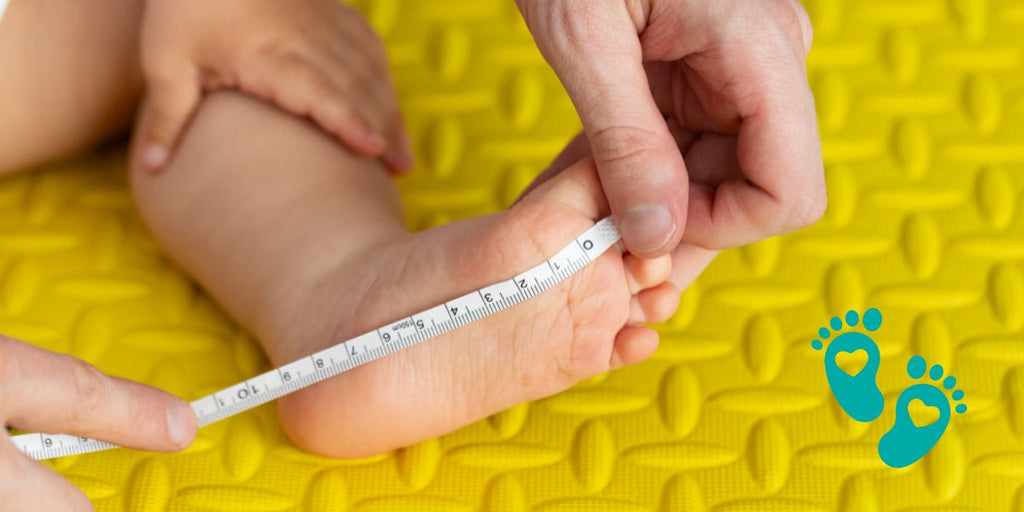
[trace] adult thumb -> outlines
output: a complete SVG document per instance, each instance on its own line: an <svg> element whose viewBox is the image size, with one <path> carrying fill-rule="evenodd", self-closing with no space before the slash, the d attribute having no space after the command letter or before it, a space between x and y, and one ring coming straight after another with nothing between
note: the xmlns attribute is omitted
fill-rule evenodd
<svg viewBox="0 0 1024 512"><path fill-rule="evenodd" d="M627 249L636 255L650 257L666 254L680 242L686 222L688 179L682 156L652 96L643 66L643 56L636 25L627 11L581 7L577 2L578 11L569 16L553 16L572 27L562 27L550 20L534 24L546 34L534 34L543 53L565 86L581 118L591 146L603 187Z"/></svg>
<svg viewBox="0 0 1024 512"><path fill-rule="evenodd" d="M176 66L163 68L156 72L147 73L147 98L142 112L137 130L140 135L136 154L139 165L152 172L158 172L166 166L177 142L198 104L201 92L197 70L188 63L182 63Z"/></svg>

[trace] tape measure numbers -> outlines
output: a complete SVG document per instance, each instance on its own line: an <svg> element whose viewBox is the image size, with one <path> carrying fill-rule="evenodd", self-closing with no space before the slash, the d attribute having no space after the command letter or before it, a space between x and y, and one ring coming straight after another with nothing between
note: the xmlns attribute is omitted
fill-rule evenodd
<svg viewBox="0 0 1024 512"><path fill-rule="evenodd" d="M417 344L508 308L533 297L558 284L589 264L621 238L610 216L598 222L549 259L509 280L493 284L361 335L191 402L200 427L222 420L413 345ZM59 434L32 433L10 437L17 449L36 460L87 453L116 448L113 444L88 438Z"/></svg>

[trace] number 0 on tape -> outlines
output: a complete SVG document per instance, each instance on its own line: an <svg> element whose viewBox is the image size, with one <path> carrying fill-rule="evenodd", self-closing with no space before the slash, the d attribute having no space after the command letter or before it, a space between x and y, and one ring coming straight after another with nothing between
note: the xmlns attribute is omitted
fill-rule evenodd
<svg viewBox="0 0 1024 512"><path fill-rule="evenodd" d="M589 264L619 240L619 233L609 216L598 222L549 259L509 280L491 285L345 341L341 343L191 402L200 427L220 421L392 353L422 342L513 306L553 287ZM113 444L93 439L61 434L30 433L10 437L15 446L31 458L39 460L117 448Z"/></svg>

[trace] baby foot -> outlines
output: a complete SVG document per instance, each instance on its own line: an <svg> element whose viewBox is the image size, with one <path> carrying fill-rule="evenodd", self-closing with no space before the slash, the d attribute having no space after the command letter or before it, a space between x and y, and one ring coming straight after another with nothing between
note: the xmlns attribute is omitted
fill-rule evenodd
<svg viewBox="0 0 1024 512"><path fill-rule="evenodd" d="M891 467L900 468L910 465L918 460L931 450L944 433L950 420L950 403L944 392L931 383L919 383L906 388L898 397L896 407L896 419L892 428L881 437L878 447L878 452L884 462ZM938 419L926 425L917 425L911 417L909 410L912 400L919 400L928 406L937 408L939 412ZM919 379L924 376L927 364L923 357L917 355L908 360L907 373L911 378ZM941 365L936 364L927 371L932 381L939 381L943 376L944 371ZM942 385L945 390L952 390L956 385L956 378L951 375L942 380ZM951 393L953 400L960 402L965 393L958 389ZM954 410L959 414L966 413L967 407L964 403L958 403Z"/></svg>
<svg viewBox="0 0 1024 512"><path fill-rule="evenodd" d="M825 372L831 389L838 403L849 416L860 422L868 422L877 418L883 410L884 400L876 382L876 378L880 361L879 349L872 338L862 333L847 331L840 334L830 343L824 357ZM836 359L841 353L854 353L861 350L866 351L868 358L866 364L856 374L850 374L839 365ZM864 312L863 327L868 331L876 331L881 324L882 316L878 309L872 308ZM845 326L856 327L860 320L858 313L851 310L845 314ZM843 321L834 316L830 321L831 330L838 332L845 328ZM832 333L828 328L823 327L818 331L821 339L828 339ZM823 340L815 339L811 346L817 351L823 347Z"/></svg>
<svg viewBox="0 0 1024 512"><path fill-rule="evenodd" d="M328 456L355 457L371 455L440 435L526 400L547 397L593 375L646 359L659 343L656 332L641 324L666 320L676 309L680 292L670 280L672 257L643 260L613 248L569 279L535 298L418 345L398 352L281 399L278 409L287 434L303 449ZM285 362L492 283L502 281L546 259L608 212L592 160L574 165L531 191L507 212L446 225L411 235L402 233L342 261L320 278L318 287L306 294L305 312L281 333L290 343L273 343L274 347L292 347L293 353L271 353L276 362ZM701 252L705 266L714 253ZM690 263L702 257L690 254Z"/></svg>

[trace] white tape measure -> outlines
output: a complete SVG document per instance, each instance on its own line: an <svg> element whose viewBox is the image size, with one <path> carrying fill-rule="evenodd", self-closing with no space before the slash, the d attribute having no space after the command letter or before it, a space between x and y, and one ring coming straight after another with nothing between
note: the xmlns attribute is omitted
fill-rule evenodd
<svg viewBox="0 0 1024 512"><path fill-rule="evenodd" d="M191 402L200 428L248 410L397 351L419 343L513 306L553 287L587 265L616 243L621 238L610 216L598 222L551 258L509 280L488 286L369 332ZM109 443L88 438L59 434L32 433L10 437L15 446L31 458L39 460L106 450L117 447Z"/></svg>

